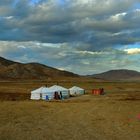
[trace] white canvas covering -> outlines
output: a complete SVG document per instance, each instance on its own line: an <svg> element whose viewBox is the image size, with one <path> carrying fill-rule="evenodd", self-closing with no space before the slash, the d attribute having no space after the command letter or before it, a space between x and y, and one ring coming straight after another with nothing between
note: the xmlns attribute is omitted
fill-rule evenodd
<svg viewBox="0 0 140 140"><path fill-rule="evenodd" d="M53 90L49 88L45 88L42 90L42 98L43 100L46 100L46 98L48 97L48 100L51 100L54 99L54 92L56 92ZM47 96L47 97L46 96Z"/></svg>
<svg viewBox="0 0 140 140"><path fill-rule="evenodd" d="M69 89L71 97L72 96L83 95L85 92L85 90L79 87L75 86L73 86L73 87Z"/></svg>
<svg viewBox="0 0 140 140"><path fill-rule="evenodd" d="M68 89L61 86L55 85L49 88L49 89L55 92L61 93L60 92L62 93L62 97L64 98L68 98L69 96L69 90Z"/></svg>
<svg viewBox="0 0 140 140"><path fill-rule="evenodd" d="M35 90L31 91L31 95L30 99L34 100L38 100L41 99L42 90L46 87L41 87Z"/></svg>

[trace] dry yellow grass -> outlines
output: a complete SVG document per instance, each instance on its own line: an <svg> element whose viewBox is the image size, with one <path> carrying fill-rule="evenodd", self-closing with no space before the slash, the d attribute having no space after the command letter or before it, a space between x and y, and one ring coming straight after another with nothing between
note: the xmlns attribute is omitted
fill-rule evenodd
<svg viewBox="0 0 140 140"><path fill-rule="evenodd" d="M1 98L0 105L0 140L60 140L125 140L140 140L140 121L137 116L140 114L140 94L139 83L104 83L82 82L75 82L74 84L78 86L85 88L88 93L93 88L104 87L107 94L103 96L96 96L89 94L77 97L62 101L51 101L53 102L37 101L23 100L23 99L28 97L30 90L46 83L46 82L38 83L40 82L29 83L31 82L24 82L20 83L0 83L0 96L8 93L12 95L16 92L15 96L19 94L23 96L22 102L19 95L18 101L7 101ZM59 84L69 87L73 85L72 82L63 82ZM55 83L47 83L51 85ZM5 91L2 90L5 89Z"/></svg>

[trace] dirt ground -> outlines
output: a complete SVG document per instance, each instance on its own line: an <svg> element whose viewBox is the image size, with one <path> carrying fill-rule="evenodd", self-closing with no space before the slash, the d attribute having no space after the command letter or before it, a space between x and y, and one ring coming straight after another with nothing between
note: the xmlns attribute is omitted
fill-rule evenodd
<svg viewBox="0 0 140 140"><path fill-rule="evenodd" d="M61 101L53 101L49 102L43 101L31 101L28 99L30 90L45 84L45 82L39 83L29 83L25 82L21 83L9 83L1 82L0 85L0 140L61 140L125 140L140 140L140 88L139 83L118 83L113 82L105 83L96 82L98 83L86 82L75 82L75 85L86 88L86 94L82 96L77 97L73 97L69 99ZM102 86L105 90L106 94L101 96L91 95L91 88L97 88ZM68 87L72 86L71 82L65 83L60 84ZM53 83L49 83L50 86Z"/></svg>

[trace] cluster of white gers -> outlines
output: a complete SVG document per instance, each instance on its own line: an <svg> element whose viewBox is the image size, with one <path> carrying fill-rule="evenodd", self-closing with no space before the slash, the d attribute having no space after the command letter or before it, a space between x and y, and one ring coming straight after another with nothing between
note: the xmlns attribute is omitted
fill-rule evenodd
<svg viewBox="0 0 140 140"><path fill-rule="evenodd" d="M45 100L60 99L66 99L70 97L70 96L74 96L83 95L85 92L85 90L79 87L75 86L72 87L68 89L58 85L53 85L55 86L47 87L41 87L32 91L31 90L31 95L30 99L35 100L41 100L39 99Z"/></svg>

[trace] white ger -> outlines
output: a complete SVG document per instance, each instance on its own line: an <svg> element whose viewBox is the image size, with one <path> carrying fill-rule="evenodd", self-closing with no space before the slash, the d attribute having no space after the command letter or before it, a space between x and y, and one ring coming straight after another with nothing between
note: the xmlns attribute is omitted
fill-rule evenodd
<svg viewBox="0 0 140 140"><path fill-rule="evenodd" d="M75 96L82 95L85 93L85 90L79 87L75 86L74 86L69 89L70 93L71 96Z"/></svg>

